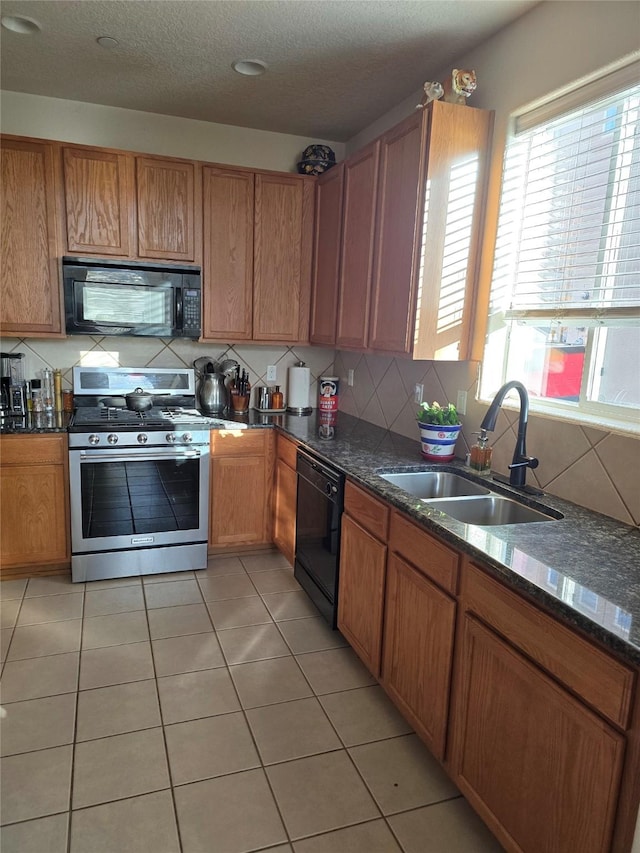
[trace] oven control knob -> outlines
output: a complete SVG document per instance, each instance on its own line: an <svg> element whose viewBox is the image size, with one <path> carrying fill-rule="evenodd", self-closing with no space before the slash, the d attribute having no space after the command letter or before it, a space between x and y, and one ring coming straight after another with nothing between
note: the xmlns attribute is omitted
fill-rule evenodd
<svg viewBox="0 0 640 853"><path fill-rule="evenodd" d="M138 433L137 439L138 443L142 444L146 444L148 440L148 436L144 433L140 433L139 435Z"/></svg>
<svg viewBox="0 0 640 853"><path fill-rule="evenodd" d="M166 441L171 444L175 443L177 439L176 434L174 433L168 433L166 436Z"/></svg>
<svg viewBox="0 0 640 853"><path fill-rule="evenodd" d="M187 432L182 435L182 441L186 443L191 443L193 439L192 434Z"/></svg>
<svg viewBox="0 0 640 853"><path fill-rule="evenodd" d="M118 435L114 434L109 434L107 438L108 443L112 445L114 445L118 443Z"/></svg>
<svg viewBox="0 0 640 853"><path fill-rule="evenodd" d="M100 442L100 438L98 434L92 434L88 436L88 443L92 445L96 445Z"/></svg>

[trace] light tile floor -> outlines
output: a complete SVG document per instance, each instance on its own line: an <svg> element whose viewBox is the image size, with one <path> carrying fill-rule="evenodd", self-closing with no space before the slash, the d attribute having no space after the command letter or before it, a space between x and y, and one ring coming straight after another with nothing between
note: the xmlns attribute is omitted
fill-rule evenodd
<svg viewBox="0 0 640 853"><path fill-rule="evenodd" d="M0 583L2 659L0 730L1 778L0 849L5 853L241 853L266 850L279 853L496 853L501 849L342 638L330 630L293 577L290 565L276 552L213 558L206 570L78 585L61 576Z"/></svg>

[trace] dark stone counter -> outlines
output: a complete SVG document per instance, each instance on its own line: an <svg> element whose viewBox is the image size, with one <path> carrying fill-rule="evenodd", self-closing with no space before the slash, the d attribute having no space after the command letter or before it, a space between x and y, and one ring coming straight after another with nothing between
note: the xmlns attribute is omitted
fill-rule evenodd
<svg viewBox="0 0 640 853"><path fill-rule="evenodd" d="M30 413L23 417L9 416L0 419L0 435L15 435L55 433L66 432L71 418L71 413L63 412L48 413Z"/></svg>
<svg viewBox="0 0 640 853"><path fill-rule="evenodd" d="M461 462L430 464L420 456L420 443L339 412L336 425L329 429L322 426L316 409L310 416L266 415L251 409L246 415L224 416L250 428L280 428L351 478L412 518L416 523L478 561L500 579L534 599L569 624L578 627L633 664L640 665L640 530L548 494L535 499L467 470ZM481 483L506 496L511 496L535 508L537 502L565 516L559 521L485 527L461 523L383 480L378 473L431 469L453 471ZM0 424L0 434L40 434L66 431L69 415L35 416Z"/></svg>
<svg viewBox="0 0 640 853"><path fill-rule="evenodd" d="M533 498L466 470L462 462L431 464L421 457L419 443L339 412L332 440L321 439L316 411L309 417L281 415L276 423L283 431L301 442L348 475L352 479L409 516L421 526L477 560L496 576L534 599L568 623L581 629L636 665L640 665L640 530L551 495ZM383 480L378 474L414 469L427 470L436 468L462 474L506 496L514 497L535 508L537 502L564 515L563 519L549 522L483 527L462 523Z"/></svg>

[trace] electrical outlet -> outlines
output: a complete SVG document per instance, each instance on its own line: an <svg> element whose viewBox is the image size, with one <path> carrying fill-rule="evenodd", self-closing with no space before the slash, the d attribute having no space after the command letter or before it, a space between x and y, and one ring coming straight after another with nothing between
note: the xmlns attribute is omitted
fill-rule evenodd
<svg viewBox="0 0 640 853"><path fill-rule="evenodd" d="M466 415L467 397L467 392L463 390L458 390L457 395L457 401L456 406L457 410L460 415Z"/></svg>
<svg viewBox="0 0 640 853"><path fill-rule="evenodd" d="M423 399L423 394L424 388L423 384L417 383L416 382L414 390L414 402L418 404L422 403Z"/></svg>
<svg viewBox="0 0 640 853"><path fill-rule="evenodd" d="M347 384L349 386L353 386L354 384L354 369L348 369Z"/></svg>
<svg viewBox="0 0 640 853"><path fill-rule="evenodd" d="M277 379L277 370L276 365L268 365L266 372L266 382L275 382Z"/></svg>

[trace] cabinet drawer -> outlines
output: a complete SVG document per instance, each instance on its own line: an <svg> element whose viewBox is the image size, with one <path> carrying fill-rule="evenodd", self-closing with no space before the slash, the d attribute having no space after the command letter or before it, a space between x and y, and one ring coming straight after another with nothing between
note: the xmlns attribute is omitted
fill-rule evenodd
<svg viewBox="0 0 640 853"><path fill-rule="evenodd" d="M268 435L272 431L265 429L240 430L211 430L211 453L215 456L234 456L251 454L263 456L266 452Z"/></svg>
<svg viewBox="0 0 640 853"><path fill-rule="evenodd" d="M277 458L295 470L296 468L296 461L297 443L287 438L278 432L277 437Z"/></svg>
<svg viewBox="0 0 640 853"><path fill-rule="evenodd" d="M487 622L509 641L615 724L624 729L628 726L634 686L634 673L619 662L536 608L469 563L464 571L463 594L465 607Z"/></svg>
<svg viewBox="0 0 640 853"><path fill-rule="evenodd" d="M1 437L0 454L2 465L20 465L27 466L47 463L52 464L64 464L67 456L67 437L63 434L52 436L5 436Z"/></svg>
<svg viewBox="0 0 640 853"><path fill-rule="evenodd" d="M386 505L355 485L347 479L345 490L345 510L367 530L380 540L387 542L390 510Z"/></svg>
<svg viewBox="0 0 640 853"><path fill-rule="evenodd" d="M447 591L455 594L457 590L459 556L457 552L442 544L401 514L394 512L391 517L389 540L390 550L394 551L402 556L421 572Z"/></svg>

